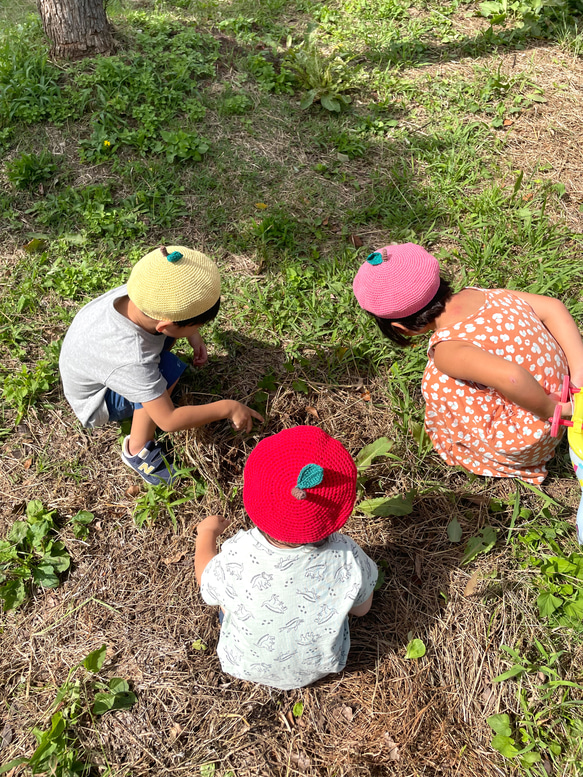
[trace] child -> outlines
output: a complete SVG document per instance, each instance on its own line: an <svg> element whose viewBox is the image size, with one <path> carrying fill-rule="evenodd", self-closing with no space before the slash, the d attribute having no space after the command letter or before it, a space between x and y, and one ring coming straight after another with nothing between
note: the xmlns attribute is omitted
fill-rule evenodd
<svg viewBox="0 0 583 777"><path fill-rule="evenodd" d="M209 516L199 524L195 556L195 572L205 602L220 606L224 616L217 651L224 671L239 678L285 690L303 687L332 672L340 672L346 664L350 643L348 615L364 616L370 609L378 568L350 537L337 533L352 513L356 495L356 468L350 455L340 443L315 426L298 426L262 440L249 455L244 472L243 497L245 508L256 528L239 532L225 543L217 556L216 539L230 524L220 516Z"/></svg>
<svg viewBox="0 0 583 777"><path fill-rule="evenodd" d="M86 305L76 315L64 339L59 364L65 395L83 426L92 428L108 422L133 417L130 435L125 438L122 448L122 460L149 483L171 482L176 470L163 458L160 446L154 440L156 426L167 432L198 427L222 419L230 419L236 429L251 432L253 418L264 421L258 413L235 400L222 400L199 406L174 407L170 396L186 365L170 351L175 339L185 337L193 349L195 366L207 362L207 353L199 328L217 315L220 304L220 278L217 266L203 254L185 247L163 246L147 254L134 266L127 284L109 291Z"/></svg>
<svg viewBox="0 0 583 777"><path fill-rule="evenodd" d="M388 246L370 255L355 277L353 289L360 306L373 315L384 335L400 346L408 345L410 337L432 331L422 389L426 405L425 428L440 456L450 465L459 465L479 475L519 478L540 485L547 473L545 464L553 455L559 439L551 437L548 419L553 416L565 374L579 387L583 381L583 344L575 323L562 303L549 297L501 289L464 288L454 295L447 281L441 279L437 260L420 246L410 244ZM571 414L570 402L560 406L563 417Z"/></svg>

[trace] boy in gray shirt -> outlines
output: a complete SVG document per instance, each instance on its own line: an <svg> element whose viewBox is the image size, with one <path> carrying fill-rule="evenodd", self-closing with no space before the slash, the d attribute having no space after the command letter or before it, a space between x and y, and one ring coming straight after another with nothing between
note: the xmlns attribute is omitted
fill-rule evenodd
<svg viewBox="0 0 583 777"><path fill-rule="evenodd" d="M59 364L65 396L84 427L93 428L111 421L132 417L131 433L125 438L122 448L122 460L149 483L171 482L176 471L163 457L160 446L154 440L156 426L167 432L198 427L222 419L230 419L236 429L251 432L253 419L264 421L258 413L235 400L221 400L206 405L175 407L170 395L187 365L170 352L175 340L184 336L193 348L195 365L203 365L207 359L206 348L199 332L200 327L217 315L220 305L220 278L217 266L201 252L179 246L159 247L142 258L133 268L127 283L104 294L83 307L75 317L64 339Z"/></svg>

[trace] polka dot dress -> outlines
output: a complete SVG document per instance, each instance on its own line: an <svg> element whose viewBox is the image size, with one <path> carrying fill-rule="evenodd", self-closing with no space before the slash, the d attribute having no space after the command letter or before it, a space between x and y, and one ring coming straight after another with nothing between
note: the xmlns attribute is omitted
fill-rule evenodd
<svg viewBox="0 0 583 777"><path fill-rule="evenodd" d="M534 484L541 484L547 473L545 463L552 458L560 437L550 437L550 424L509 401L494 389L472 382L454 379L436 369L433 359L434 348L441 341L462 340L521 366L528 371L547 392L560 394L563 377L569 372L566 358L561 348L528 304L507 290L481 290L486 298L481 308L471 316L449 327L436 330L430 340L428 350L429 359L423 377L422 390L426 405L425 428L441 458L451 465L460 465L475 474L498 477L517 477Z"/></svg>

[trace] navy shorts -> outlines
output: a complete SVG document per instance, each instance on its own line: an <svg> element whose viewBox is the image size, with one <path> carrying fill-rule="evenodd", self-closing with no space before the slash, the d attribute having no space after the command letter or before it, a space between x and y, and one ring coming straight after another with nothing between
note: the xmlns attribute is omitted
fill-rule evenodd
<svg viewBox="0 0 583 777"><path fill-rule="evenodd" d="M112 390L108 389L105 396L110 421L120 421L132 417L134 410L144 407L141 403L134 403ZM183 374L187 367L185 363L169 350L163 350L160 356L159 370L161 374L164 378L168 387L173 385Z"/></svg>

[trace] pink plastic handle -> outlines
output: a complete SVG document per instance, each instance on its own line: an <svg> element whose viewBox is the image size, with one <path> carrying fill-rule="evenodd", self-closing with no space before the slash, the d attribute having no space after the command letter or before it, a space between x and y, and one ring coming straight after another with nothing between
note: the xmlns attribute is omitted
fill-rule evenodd
<svg viewBox="0 0 583 777"><path fill-rule="evenodd" d="M552 418L550 436L555 437L558 435L559 427L561 424L561 405L557 404Z"/></svg>
<svg viewBox="0 0 583 777"><path fill-rule="evenodd" d="M569 400L570 388L570 380L569 375L565 375L563 380L561 398L561 402L566 402Z"/></svg>

